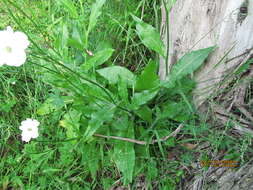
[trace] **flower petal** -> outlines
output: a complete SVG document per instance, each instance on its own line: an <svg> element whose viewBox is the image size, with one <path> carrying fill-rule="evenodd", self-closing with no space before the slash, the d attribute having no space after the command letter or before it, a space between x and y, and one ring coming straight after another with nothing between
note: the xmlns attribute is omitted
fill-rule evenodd
<svg viewBox="0 0 253 190"><path fill-rule="evenodd" d="M12 33L13 33L13 30L11 26L7 26L7 27L6 31Z"/></svg>
<svg viewBox="0 0 253 190"><path fill-rule="evenodd" d="M25 49L29 46L30 42L28 40L27 36L22 32L15 32L14 35L14 39L19 40L15 42L19 43L17 45L17 47L23 48L21 49Z"/></svg>
<svg viewBox="0 0 253 190"><path fill-rule="evenodd" d="M6 30L0 31L0 65L1 67L4 63L10 66L20 66L25 63L26 59L26 54L25 50L29 45L30 43L25 33L19 31L15 32L13 30L9 25Z"/></svg>
<svg viewBox="0 0 253 190"><path fill-rule="evenodd" d="M22 134L24 133L20 134L22 135L22 141L29 142L31 140L31 136L30 136L26 134Z"/></svg>
<svg viewBox="0 0 253 190"><path fill-rule="evenodd" d="M14 49L14 52L7 54L5 54L5 64L9 65L10 66L20 66L25 63L26 59L26 55L25 51L16 51L16 53Z"/></svg>
<svg viewBox="0 0 253 190"><path fill-rule="evenodd" d="M19 129L22 130L22 140L28 142L32 139L30 138L37 138L39 136L38 129L39 123L40 125L39 121L28 118L27 119L21 122L21 127L20 125Z"/></svg>
<svg viewBox="0 0 253 190"><path fill-rule="evenodd" d="M32 138L37 138L39 136L38 131L33 131L33 133L31 135Z"/></svg>

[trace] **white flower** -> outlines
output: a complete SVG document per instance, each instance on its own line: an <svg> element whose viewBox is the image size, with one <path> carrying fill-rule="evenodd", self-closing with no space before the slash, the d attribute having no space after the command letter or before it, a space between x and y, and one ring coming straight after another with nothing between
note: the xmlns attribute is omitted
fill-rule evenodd
<svg viewBox="0 0 253 190"><path fill-rule="evenodd" d="M38 131L38 127L40 123L36 120L30 119L29 118L27 119L26 120L21 122L21 126L18 128L23 131L22 132L21 137L22 135L22 141L28 142L32 139L30 138L37 138L39 136Z"/></svg>
<svg viewBox="0 0 253 190"><path fill-rule="evenodd" d="M6 30L0 31L0 66L3 66L1 65L6 64L10 66L19 66L25 63L26 59L26 55L25 50L29 45L30 44L26 35L22 32L14 32L12 28L9 25Z"/></svg>

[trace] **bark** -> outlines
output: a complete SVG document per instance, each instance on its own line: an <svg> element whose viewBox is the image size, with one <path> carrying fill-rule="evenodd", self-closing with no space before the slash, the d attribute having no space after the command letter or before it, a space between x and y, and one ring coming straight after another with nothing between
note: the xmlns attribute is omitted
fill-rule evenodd
<svg viewBox="0 0 253 190"><path fill-rule="evenodd" d="M205 48L216 45L217 49L215 51L198 71L194 73L194 77L197 83L197 87L194 91L194 102L197 108L203 107L208 98L222 88L224 89L228 83L220 85L220 83L229 72L233 72L234 69L253 57L253 1L239 0L177 0L170 13L169 28L166 24L166 17L164 5L162 7L161 36L169 52L168 70L181 57L186 53L195 50ZM244 190L253 189L253 160L241 166L239 170L234 170L230 168L211 168L207 171L200 170L196 171L195 176L190 180L181 183L181 189L194 190L208 189L231 190ZM216 118L225 126L228 120L234 122L234 129L241 134L248 133L253 135L252 126L253 117L244 105L253 105L253 99L246 103L244 98L247 87L250 86L249 81L253 75L253 67L248 74L243 76L245 80L244 84L239 86L227 93L218 97L219 101L218 104L209 104ZM159 72L160 78L164 80L166 77L165 73L166 69L165 60L161 58ZM234 107L241 111L241 117L232 112Z"/></svg>
<svg viewBox="0 0 253 190"><path fill-rule="evenodd" d="M244 7L245 0L177 0L170 13L169 36L169 44L167 42L166 19L164 7L162 7L162 38L167 48L169 46L169 53L170 57L169 62L169 68L184 54L190 51L217 45L217 48L210 58L194 76L198 84L198 85L194 93L194 99L197 106L200 106L217 86L227 71L239 64L250 54L253 46L253 1L248 1L248 5ZM165 62L161 57L159 74L161 79L165 79L165 71L166 69Z"/></svg>
<svg viewBox="0 0 253 190"><path fill-rule="evenodd" d="M243 166L238 170L236 170L232 168L227 168L223 167L219 168L213 168L211 167L200 175L196 175L191 181L185 183L183 189L188 190L215 190L213 189L222 190L249 190L253 189L253 160L252 160Z"/></svg>

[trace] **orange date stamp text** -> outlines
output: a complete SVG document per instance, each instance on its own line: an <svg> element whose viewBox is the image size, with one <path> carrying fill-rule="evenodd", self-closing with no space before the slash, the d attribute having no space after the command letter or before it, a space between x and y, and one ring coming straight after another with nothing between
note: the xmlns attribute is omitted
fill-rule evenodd
<svg viewBox="0 0 253 190"><path fill-rule="evenodd" d="M201 161L200 162L200 166L203 167L232 167L230 168L234 167L238 167L239 166L239 162L234 160L203 160Z"/></svg>

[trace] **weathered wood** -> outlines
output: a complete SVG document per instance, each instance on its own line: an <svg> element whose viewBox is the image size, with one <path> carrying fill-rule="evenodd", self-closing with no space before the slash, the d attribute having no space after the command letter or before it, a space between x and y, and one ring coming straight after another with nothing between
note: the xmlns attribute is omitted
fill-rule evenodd
<svg viewBox="0 0 253 190"><path fill-rule="evenodd" d="M215 51L198 71L194 73L194 77L197 82L197 87L194 92L194 97L195 105L200 108L210 95L227 85L218 85L221 81L229 72L233 72L234 68L253 57L253 0L177 0L170 13L169 34L167 35L166 17L164 6L162 6L161 36L168 50L169 56L168 70L181 56L190 51L200 49L216 45L217 49ZM210 189L228 190L244 190L253 189L253 162L252 160L245 164L238 170L233 170L230 168L209 168L209 171L198 170L192 180L186 181L184 185L181 189L194 190ZM234 122L234 128L237 132L253 134L251 126L253 117L251 112L246 110L245 105L244 98L247 86L250 83L245 80L244 84L238 87L219 98L219 105L209 104L214 113L214 115L224 126L228 120ZM159 74L161 79L166 79L165 75L166 67L165 60L161 57L160 62ZM243 122L241 117L230 112L233 106L240 110L246 119ZM253 72L251 69L247 77L252 78ZM232 95L232 100L227 99ZM253 100L248 103L246 104L252 104Z"/></svg>
<svg viewBox="0 0 253 190"><path fill-rule="evenodd" d="M206 171L197 176L197 175L190 181L186 183L183 189L188 190L215 190L213 189L222 190L249 190L253 189L253 160L252 160L243 166L238 170L234 168L228 167L221 167L219 168L211 167Z"/></svg>
<svg viewBox="0 0 253 190"><path fill-rule="evenodd" d="M170 13L169 38L170 44L167 44L166 18L164 8L162 6L162 26L163 32L162 37L164 42L169 48L169 53L170 57L169 62L169 66L174 63L175 58L179 58L187 52L215 45L218 47L207 62L203 66L199 71L195 73L195 78L198 83L197 87L194 93L194 99L197 106L200 106L206 99L214 89L217 89L217 84L228 70L239 64L249 53L244 53L253 47L253 1L249 1L245 7L245 0L177 0ZM161 58L159 72L161 79L165 79L165 61Z"/></svg>

